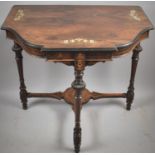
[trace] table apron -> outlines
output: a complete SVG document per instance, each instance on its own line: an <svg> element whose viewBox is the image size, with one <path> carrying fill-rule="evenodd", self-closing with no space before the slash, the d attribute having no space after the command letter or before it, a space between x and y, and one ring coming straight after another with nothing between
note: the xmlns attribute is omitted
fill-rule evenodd
<svg viewBox="0 0 155 155"><path fill-rule="evenodd" d="M57 62L64 61L74 61L75 59L75 55L76 57L77 52L46 52L45 56L48 61L59 61ZM112 52L102 52L98 51L100 52L96 51L98 52L94 51L95 52L91 51L92 52L88 51L90 52L83 52L83 53L85 56L85 61L108 61L109 59L109 62L112 58Z"/></svg>

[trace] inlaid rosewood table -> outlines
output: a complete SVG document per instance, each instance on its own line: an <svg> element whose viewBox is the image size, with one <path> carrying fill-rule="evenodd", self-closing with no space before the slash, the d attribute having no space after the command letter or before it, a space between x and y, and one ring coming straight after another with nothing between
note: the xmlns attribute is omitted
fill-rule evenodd
<svg viewBox="0 0 155 155"><path fill-rule="evenodd" d="M141 8L137 6L68 6L56 5L52 6L30 5L19 5L12 8L1 29L6 31L7 37L14 41L13 51L15 52L20 81L20 96L23 108L23 109L27 109L27 99L33 97L48 97L58 99L64 99L67 103L71 105L75 115L74 142L75 152L80 152L81 137L80 116L80 112L83 105L87 103L91 99L95 100L102 98L126 98L127 105L125 109L130 110L134 95L134 82L139 54L142 50L140 43L141 41L149 36L149 31L153 29L153 26ZM31 55L40 57L52 62L59 62L69 66L73 66L75 73L75 79L70 87L63 92L45 93L32 93L26 90L26 87L24 82L22 56L22 49ZM102 93L90 91L87 89L85 83L82 78L83 76L83 72L86 66L91 66L99 62L103 62L110 61L114 58L121 56L130 52L133 51L131 73L129 86L127 92L119 93Z"/></svg>

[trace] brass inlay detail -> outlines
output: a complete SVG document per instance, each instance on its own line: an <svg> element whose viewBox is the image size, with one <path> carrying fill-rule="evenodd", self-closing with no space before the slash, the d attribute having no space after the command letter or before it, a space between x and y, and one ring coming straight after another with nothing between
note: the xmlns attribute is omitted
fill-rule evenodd
<svg viewBox="0 0 155 155"><path fill-rule="evenodd" d="M24 11L21 9L19 9L16 14L14 20L15 21L20 21L24 16Z"/></svg>
<svg viewBox="0 0 155 155"><path fill-rule="evenodd" d="M137 21L141 21L141 20L136 11L137 10L130 10L130 15L133 19Z"/></svg>
<svg viewBox="0 0 155 155"><path fill-rule="evenodd" d="M81 43L86 43L91 44L95 43L95 40L91 39L77 38L73 39L65 40L64 41L63 40L64 44L68 44Z"/></svg>

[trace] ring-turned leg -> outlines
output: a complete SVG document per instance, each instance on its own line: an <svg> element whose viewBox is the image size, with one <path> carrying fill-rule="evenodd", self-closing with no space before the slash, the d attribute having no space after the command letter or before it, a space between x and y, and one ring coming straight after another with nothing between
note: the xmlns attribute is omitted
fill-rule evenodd
<svg viewBox="0 0 155 155"><path fill-rule="evenodd" d="M131 73L130 82L127 93L127 104L126 109L129 110L131 109L131 105L133 101L134 97L134 83L136 71L137 66L139 58L139 52L143 51L142 50L141 46L139 45L141 44L138 44L133 51L132 60Z"/></svg>
<svg viewBox="0 0 155 155"><path fill-rule="evenodd" d="M76 153L80 152L81 138L81 134L80 117L80 113L82 106L82 100L81 91L85 88L85 84L83 80L82 79L83 75L83 71L85 67L85 58L83 54L81 53L80 53L76 55L75 60L75 66L74 64L75 70L75 80L72 84L72 86L75 90L76 91L75 96L75 102L73 108L75 115L75 120L74 135L73 134L74 138L74 145L75 151Z"/></svg>
<svg viewBox="0 0 155 155"><path fill-rule="evenodd" d="M22 58L23 60L22 53L22 48L16 43L14 43L14 45L12 49L15 53L15 56L18 70L20 82L20 97L22 104L23 109L26 110L27 108L27 94L26 87L24 82L23 67L23 63Z"/></svg>

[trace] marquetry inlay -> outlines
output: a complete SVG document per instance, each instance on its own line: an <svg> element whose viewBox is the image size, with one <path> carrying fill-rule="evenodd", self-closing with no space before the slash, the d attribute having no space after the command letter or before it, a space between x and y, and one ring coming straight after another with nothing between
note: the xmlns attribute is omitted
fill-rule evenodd
<svg viewBox="0 0 155 155"><path fill-rule="evenodd" d="M24 16L24 11L21 9L19 9L16 14L14 18L14 21L20 21Z"/></svg>
<svg viewBox="0 0 155 155"><path fill-rule="evenodd" d="M95 40L91 39L80 38L76 38L74 39L64 40L64 44L68 44L81 43L86 43L91 44L95 43Z"/></svg>
<svg viewBox="0 0 155 155"><path fill-rule="evenodd" d="M130 18L131 16L134 20L138 21L142 21L141 20L136 11L137 10L130 10Z"/></svg>

